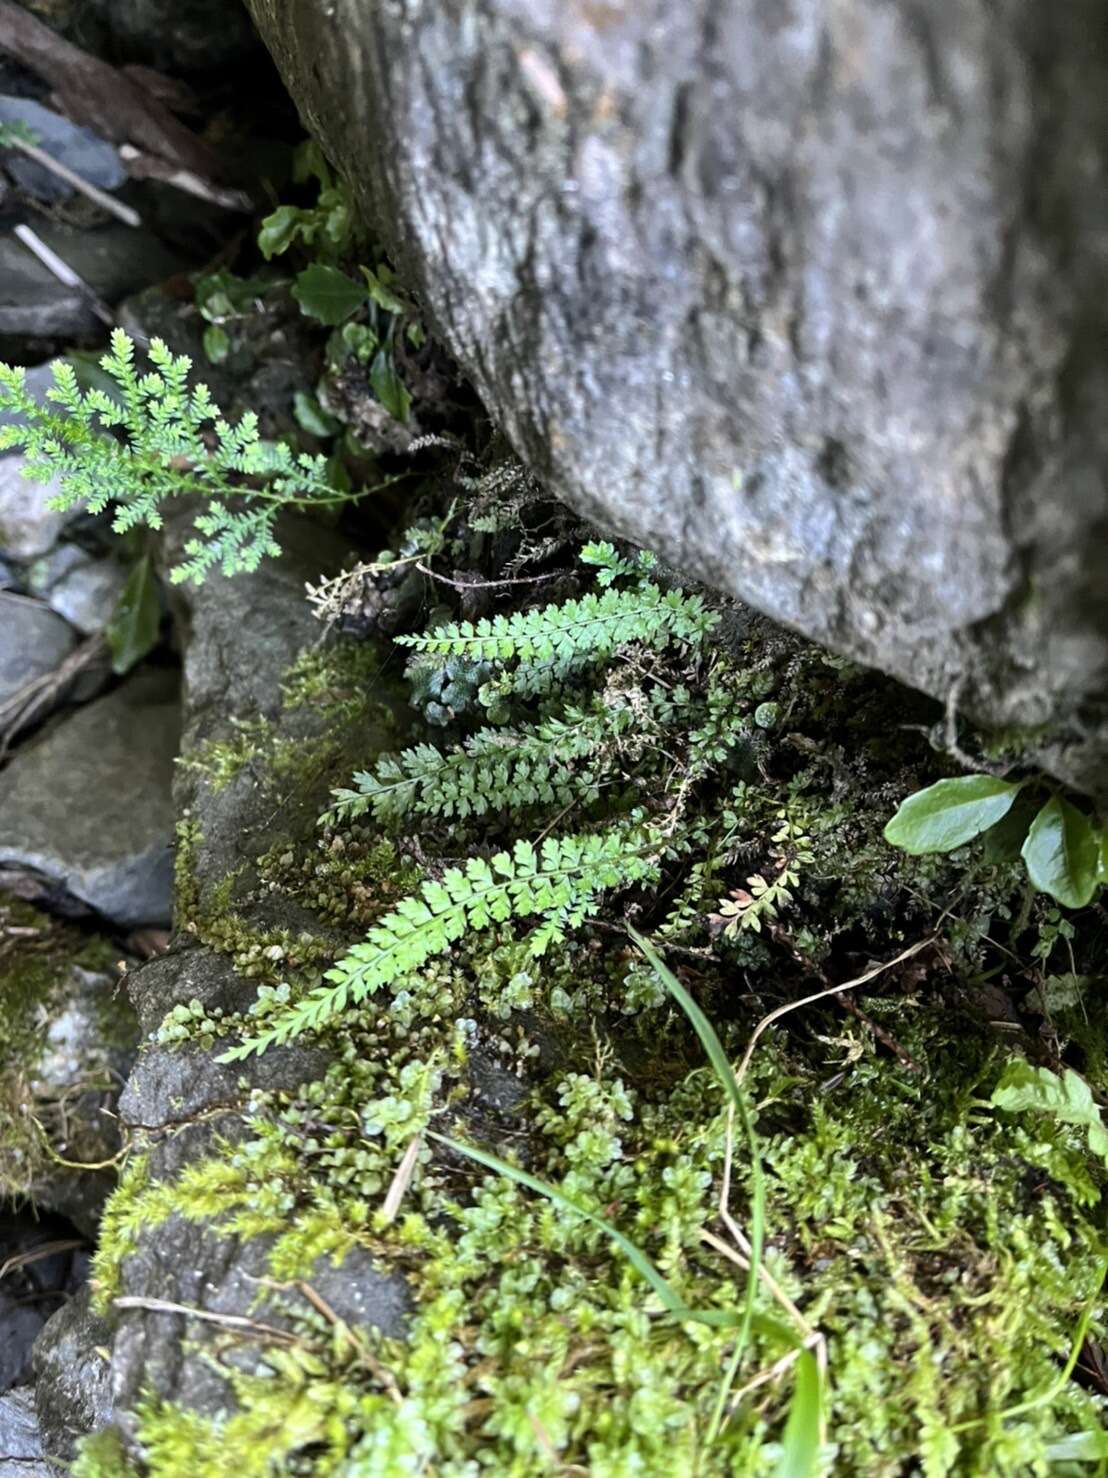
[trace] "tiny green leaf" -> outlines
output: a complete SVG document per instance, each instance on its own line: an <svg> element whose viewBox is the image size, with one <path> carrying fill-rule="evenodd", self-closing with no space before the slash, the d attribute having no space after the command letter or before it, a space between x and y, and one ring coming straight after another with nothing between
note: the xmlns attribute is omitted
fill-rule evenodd
<svg viewBox="0 0 1108 1478"><path fill-rule="evenodd" d="M1089 903L1097 887L1100 852L1095 832L1087 816L1057 794L1045 804L1033 822L1022 849L1029 876L1034 885L1068 908L1080 908Z"/></svg>
<svg viewBox="0 0 1108 1478"><path fill-rule="evenodd" d="M1086 1128L1089 1149L1108 1163L1108 1131L1087 1082L1072 1069L1066 1069L1061 1076L1044 1067L1035 1068L1023 1058L1010 1061L992 1095L991 1102L994 1107L1010 1112L1033 1111L1044 1113L1061 1121Z"/></svg>
<svg viewBox="0 0 1108 1478"><path fill-rule="evenodd" d="M217 325L211 324L205 330L203 336L203 347L206 355L211 363L218 364L225 361L230 349L230 339L226 331Z"/></svg>
<svg viewBox="0 0 1108 1478"><path fill-rule="evenodd" d="M337 269L317 263L307 268L298 275L292 289L292 295L300 305L302 312L332 327L341 323L367 301L367 290Z"/></svg>
<svg viewBox="0 0 1108 1478"><path fill-rule="evenodd" d="M387 269L383 268L377 273L363 266L361 270L366 282L369 294L373 301L389 313L400 315L411 313L413 309L412 304L395 292L384 279Z"/></svg>
<svg viewBox="0 0 1108 1478"><path fill-rule="evenodd" d="M132 568L105 633L112 659L112 669L118 675L125 674L155 646L158 640L162 611L152 559L145 554Z"/></svg>
<svg viewBox="0 0 1108 1478"><path fill-rule="evenodd" d="M370 373L370 382L372 389L386 409L397 421L406 422L412 398L398 375L391 357L383 347L375 356Z"/></svg>
<svg viewBox="0 0 1108 1478"><path fill-rule="evenodd" d="M885 827L884 836L888 842L914 855L952 851L991 827L1008 813L1020 789L1020 785L985 775L973 775L940 781L908 797Z"/></svg>
<svg viewBox="0 0 1108 1478"><path fill-rule="evenodd" d="M295 238L301 213L295 206L281 205L262 221L257 240L259 248L267 261L286 251Z"/></svg>

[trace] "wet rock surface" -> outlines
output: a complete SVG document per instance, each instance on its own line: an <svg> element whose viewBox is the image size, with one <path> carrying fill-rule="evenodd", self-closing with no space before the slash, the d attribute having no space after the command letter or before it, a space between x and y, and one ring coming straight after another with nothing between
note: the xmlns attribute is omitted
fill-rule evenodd
<svg viewBox="0 0 1108 1478"><path fill-rule="evenodd" d="M80 127L53 110L32 99L0 95L0 124L21 124L36 136L35 142L40 149L88 183L108 191L116 189L125 182L127 176L116 149L89 129ZM48 203L67 199L74 193L73 186L55 173L29 157L17 156L6 161L5 168L22 189L39 201Z"/></svg>
<svg viewBox="0 0 1108 1478"><path fill-rule="evenodd" d="M0 867L33 868L117 924L167 923L170 913L173 815L170 791L179 732L176 672L154 669L134 674L113 692L82 709L21 751L0 777Z"/></svg>
<svg viewBox="0 0 1108 1478"><path fill-rule="evenodd" d="M1006 0L992 9L870 0L842 7L658 0L632 6L479 0L460 6L362 5L359 0L250 0L250 9L299 106L487 405L546 484L579 511L815 639L998 725L1049 726L1041 746L1048 767L1093 791L1108 786L1108 624L1102 553L1108 516L1102 339L1105 332L1108 100L1100 0L1044 9Z"/></svg>
<svg viewBox="0 0 1108 1478"><path fill-rule="evenodd" d="M30 1386L21 1386L0 1396L0 1478L56 1478L57 1471L45 1461L41 1433L34 1407L34 1393Z"/></svg>
<svg viewBox="0 0 1108 1478"><path fill-rule="evenodd" d="M113 1405L109 1364L103 1352L110 1339L110 1326L90 1309L88 1287L81 1290L49 1321L34 1347L35 1401L44 1448L50 1456L63 1462L72 1459L77 1441L84 1433L105 1427L111 1419Z"/></svg>
<svg viewBox="0 0 1108 1478"><path fill-rule="evenodd" d="M77 645L76 633L68 623L44 605L19 595L0 591L0 705L30 683L54 671Z"/></svg>

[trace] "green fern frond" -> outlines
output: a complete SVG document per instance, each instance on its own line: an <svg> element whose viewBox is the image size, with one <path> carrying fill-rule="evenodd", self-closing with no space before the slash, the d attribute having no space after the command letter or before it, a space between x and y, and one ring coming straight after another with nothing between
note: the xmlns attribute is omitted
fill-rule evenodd
<svg viewBox="0 0 1108 1478"><path fill-rule="evenodd" d="M597 799L604 776L619 757L621 740L629 731L658 730L677 710L673 697L660 689L646 700L645 710L626 701L595 698L587 708L567 706L561 715L524 728L484 728L458 746L442 751L427 743L381 759L372 770L354 775L354 789L335 790L335 804L324 819L347 822L369 813L382 823L396 825L411 815L461 820L488 814L517 814L542 806L589 805Z"/></svg>
<svg viewBox="0 0 1108 1478"><path fill-rule="evenodd" d="M511 852L501 852L489 859L470 857L463 868L448 867L439 879L430 879L369 930L366 941L356 945L324 977L330 984L317 988L260 1033L222 1055L221 1062L239 1061L321 1026L351 1003L358 1003L392 981L414 971L468 933L517 919L539 919L529 941L532 954L539 955L598 909L600 893L657 877L658 841L648 831L623 828L605 833L545 839L537 850L529 841L517 841Z"/></svg>
<svg viewBox="0 0 1108 1478"><path fill-rule="evenodd" d="M655 649L678 643L698 644L718 623L718 615L707 610L702 599L644 582L630 590L608 589L537 609L454 623L428 633L400 636L395 640L422 653L520 664L511 677L511 690L521 696L546 691L552 683L608 658L618 647L634 642Z"/></svg>
<svg viewBox="0 0 1108 1478"><path fill-rule="evenodd" d="M165 502L195 493L207 499L205 509L195 520L196 536L186 544L187 560L170 573L173 580L199 582L216 566L226 575L255 569L263 557L279 553L273 530L281 506L327 506L357 495L339 492L328 482L325 458L296 453L283 443L263 441L253 412L232 426L221 414L206 385L189 386L190 358L174 355L160 339L153 340L148 353L153 370L141 375L135 365L135 345L125 332L116 329L101 364L118 393L96 388L81 392L72 364L61 361L53 366L54 384L42 405L27 392L22 370L0 364L0 410L15 411L23 423L0 428L0 449L19 448L26 453L25 475L59 484L53 506L64 509L79 504L95 514L113 506L113 527L120 533L140 525L161 528Z"/></svg>

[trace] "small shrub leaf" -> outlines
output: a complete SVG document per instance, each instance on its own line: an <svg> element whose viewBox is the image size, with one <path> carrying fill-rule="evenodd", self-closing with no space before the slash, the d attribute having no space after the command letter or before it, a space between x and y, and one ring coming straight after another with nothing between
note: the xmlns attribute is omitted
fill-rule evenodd
<svg viewBox="0 0 1108 1478"><path fill-rule="evenodd" d="M341 323L366 302L368 290L335 268L317 263L307 268L297 276L292 292L303 313L329 326L336 326Z"/></svg>
<svg viewBox="0 0 1108 1478"><path fill-rule="evenodd" d="M774 1478L814 1478L819 1471L822 1421L821 1413L822 1397L819 1367L813 1354L806 1349L799 1356L796 1365L795 1385L783 1438L781 1455Z"/></svg>
<svg viewBox="0 0 1108 1478"><path fill-rule="evenodd" d="M1058 1120L1086 1128L1089 1149L1108 1164L1108 1131L1088 1083L1071 1068L1059 1075L1044 1067L1035 1068L1022 1058L1009 1063L992 1095L992 1106L1008 1112L1034 1111L1044 1113Z"/></svg>
<svg viewBox="0 0 1108 1478"><path fill-rule="evenodd" d="M119 675L125 674L155 646L158 640L162 611L152 559L146 554L133 566L105 632L111 654L113 671Z"/></svg>
<svg viewBox="0 0 1108 1478"><path fill-rule="evenodd" d="M1035 886L1053 897L1066 907L1079 908L1088 904L1097 888L1100 853L1096 834L1087 816L1060 796L1053 796L1042 808L1032 824L1021 851L1028 873Z"/></svg>
<svg viewBox="0 0 1108 1478"><path fill-rule="evenodd" d="M1020 785L985 775L972 775L940 781L908 797L884 828L885 840L914 855L952 851L993 826L1008 813L1020 789Z"/></svg>

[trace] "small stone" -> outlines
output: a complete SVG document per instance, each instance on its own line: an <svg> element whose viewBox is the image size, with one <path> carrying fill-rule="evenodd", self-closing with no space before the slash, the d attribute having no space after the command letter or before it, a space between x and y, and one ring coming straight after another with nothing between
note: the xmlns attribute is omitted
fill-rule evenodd
<svg viewBox="0 0 1108 1478"><path fill-rule="evenodd" d="M0 704L31 682L50 673L60 665L76 645L76 635L66 622L40 602L8 592L0 592Z"/></svg>
<svg viewBox="0 0 1108 1478"><path fill-rule="evenodd" d="M85 635L91 635L104 629L112 617L127 579L127 571L122 565L111 559L87 559L71 569L52 585L45 596L50 607Z"/></svg>
<svg viewBox="0 0 1108 1478"><path fill-rule="evenodd" d="M169 921L171 908L173 810L170 791L179 732L176 673L149 669L136 674L110 694L86 706L18 755L0 778L0 863L35 869L114 922L128 926Z"/></svg>
<svg viewBox="0 0 1108 1478"><path fill-rule="evenodd" d="M53 1478L55 1471L45 1462L40 1429L34 1406L33 1389L29 1386L20 1386L0 1396L0 1478Z"/></svg>
<svg viewBox="0 0 1108 1478"><path fill-rule="evenodd" d="M114 146L88 129L75 124L53 110L31 99L0 95L0 124L22 123L37 136L36 142L41 149L87 182L108 191L115 190L126 181L127 175ZM48 203L66 199L74 193L74 188L58 175L25 155L15 152L5 161L5 169L25 191L36 199Z"/></svg>

